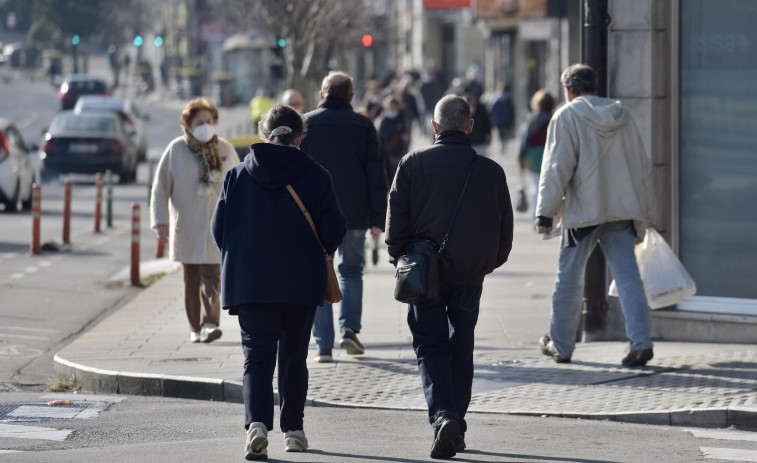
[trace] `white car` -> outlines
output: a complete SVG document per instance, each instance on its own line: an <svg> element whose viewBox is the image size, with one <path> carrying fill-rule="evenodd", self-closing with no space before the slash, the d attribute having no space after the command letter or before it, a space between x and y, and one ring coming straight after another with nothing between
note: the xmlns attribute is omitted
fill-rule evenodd
<svg viewBox="0 0 757 463"><path fill-rule="evenodd" d="M138 150L138 161L145 161L148 147L147 144L147 132L146 121L149 120L149 116L143 112L129 100L111 96L101 95L86 95L80 97L73 109L74 113L78 114L83 111L94 110L104 110L113 111L119 114L124 121L134 130L135 143Z"/></svg>
<svg viewBox="0 0 757 463"><path fill-rule="evenodd" d="M21 134L15 125L8 120L0 119L0 203L5 205L5 212L17 212L19 205L24 209L31 208L32 196L32 189L35 179L39 178L39 166L35 161L38 147L29 146L25 143Z"/></svg>

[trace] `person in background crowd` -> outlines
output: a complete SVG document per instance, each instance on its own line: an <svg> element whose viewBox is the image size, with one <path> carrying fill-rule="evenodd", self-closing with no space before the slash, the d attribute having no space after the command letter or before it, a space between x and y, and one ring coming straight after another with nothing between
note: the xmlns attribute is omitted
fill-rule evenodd
<svg viewBox="0 0 757 463"><path fill-rule="evenodd" d="M468 134L475 123L471 118L470 106L462 97L450 95L442 98L435 107L433 127L436 138L434 145L409 152L399 164L389 195L389 205L386 217L386 241L393 264L401 256L407 243L416 238L426 238L440 243L450 222L469 170L473 169L450 235L440 259L438 299L427 304L409 304L407 317L428 409L428 419L435 433L430 454L431 458L450 458L465 449L466 415L472 395L474 340L484 277L506 262L512 247L513 231L513 213L504 170L494 161L477 155L470 145Z"/></svg>
<svg viewBox="0 0 757 463"><path fill-rule="evenodd" d="M331 174L342 211L346 215L348 232L339 248L338 269L341 290L344 297L340 304L339 325L341 333L340 346L350 355L364 354L365 349L357 336L361 329L363 302L363 277L366 231L370 230L371 237L378 237L383 231L387 197L385 164L379 149L379 137L371 120L354 112L350 103L354 96L352 78L344 72L334 70L323 79L321 90L321 100L317 108L304 116L306 129L301 148ZM314 357L317 362L329 362L333 360L334 328L332 304L326 304L317 310L312 333L318 347Z"/></svg>
<svg viewBox="0 0 757 463"><path fill-rule="evenodd" d="M209 226L215 203L222 186L225 173L237 163L239 159L233 146L227 141L217 136L214 131L218 121L218 111L207 98L198 98L189 102L183 109L180 121L183 134L170 142L159 161L152 188L150 206L151 226L161 241L170 243L169 252L170 259L181 263L184 286L184 302L190 329L190 342L211 342L221 337L220 320L220 268L221 256L209 238Z"/></svg>
<svg viewBox="0 0 757 463"><path fill-rule="evenodd" d="M580 316L586 263L595 246L600 245L615 278L625 322L626 335L630 340L630 350L621 362L625 367L643 366L654 357L651 333L651 317L634 252L635 243L641 241L658 213L652 179L652 165L646 154L640 134L627 108L619 101L597 96L597 75L591 67L578 63L565 69L561 76L567 103L554 113L549 125L540 178L536 214L537 232L551 236L560 232L562 239L551 309L550 330L539 341L540 351L558 363L571 362Z"/></svg>
<svg viewBox="0 0 757 463"><path fill-rule="evenodd" d="M515 114L513 102L509 91L509 87L505 82L499 85L499 91L495 94L489 107L492 123L497 129L502 151L502 155L506 154L507 141L512 138L515 119Z"/></svg>
<svg viewBox="0 0 757 463"><path fill-rule="evenodd" d="M316 224L318 237L328 253L333 254L345 235L345 219L340 210L329 173L298 148L303 136L303 123L299 114L291 107L279 104L272 107L261 120L259 130L268 142L252 145L245 159L227 174L212 220L211 236L222 255L222 306L238 317L245 359L243 381L246 437L245 458L249 460L267 459L268 432L274 428L274 395L272 381L278 358L278 387L281 429L286 452L305 451L309 444L304 432L303 420L308 382L307 355L310 334L317 307L324 302L326 283L326 262L320 245L306 219L287 187L291 185Z"/></svg>
<svg viewBox="0 0 757 463"><path fill-rule="evenodd" d="M301 93L294 89L286 89L282 94L280 99L280 103L291 107L301 114L305 113L306 104L304 99Z"/></svg>
<svg viewBox="0 0 757 463"><path fill-rule="evenodd" d="M273 101L271 97L264 88L260 88L255 93L249 104L251 119L256 128L263 115L272 107Z"/></svg>
<svg viewBox="0 0 757 463"><path fill-rule="evenodd" d="M484 105L480 103L478 97L471 93L466 93L465 97L471 108L472 117L474 124L469 135L470 142L474 150L479 154L483 156L487 155L487 148L491 141L491 130L492 126L490 117Z"/></svg>
<svg viewBox="0 0 757 463"><path fill-rule="evenodd" d="M388 174L389 182L393 179L396 168L401 158L407 153L410 142L410 128L409 123L404 113L401 100L395 95L390 95L384 99L383 105L384 109L381 115L376 122L378 133L386 150L389 164Z"/></svg>
<svg viewBox="0 0 757 463"><path fill-rule="evenodd" d="M535 213L541 167L548 128L555 104L555 99L545 88L534 93L530 103L532 111L527 117L520 130L520 143L518 160L521 168L526 174L528 178L528 188L532 212Z"/></svg>

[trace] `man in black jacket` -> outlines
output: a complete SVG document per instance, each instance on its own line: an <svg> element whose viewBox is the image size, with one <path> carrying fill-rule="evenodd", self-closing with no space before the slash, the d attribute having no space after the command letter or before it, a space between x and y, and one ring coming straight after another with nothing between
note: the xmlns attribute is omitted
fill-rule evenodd
<svg viewBox="0 0 757 463"><path fill-rule="evenodd" d="M378 135L370 119L354 112L350 103L354 95L351 76L343 72L331 72L322 80L321 101L316 109L304 115L306 130L301 148L330 173L341 208L347 220L347 233L339 250L338 268L343 299L340 305L339 323L341 334L340 346L350 355L364 354L364 347L357 337L361 327L363 284L364 250L367 228L373 237L378 237L383 230L387 202L386 171L379 149ZM319 362L331 362L334 339L334 326L332 305L327 303L317 311L312 332L318 348L314 359Z"/></svg>
<svg viewBox="0 0 757 463"><path fill-rule="evenodd" d="M478 156L453 227L440 260L440 291L437 300L423 305L409 304L408 321L434 434L431 458L449 458L465 448L464 437L467 427L464 419L471 399L474 338L484 277L507 260L512 246L513 230L513 213L504 171L496 162L474 153L468 137L473 125L470 108L464 98L448 94L437 103L432 123L436 137L434 145L408 153L400 163L390 191L386 223L386 243L393 263L402 254L406 244L414 238L427 238L439 243L446 232L472 160Z"/></svg>

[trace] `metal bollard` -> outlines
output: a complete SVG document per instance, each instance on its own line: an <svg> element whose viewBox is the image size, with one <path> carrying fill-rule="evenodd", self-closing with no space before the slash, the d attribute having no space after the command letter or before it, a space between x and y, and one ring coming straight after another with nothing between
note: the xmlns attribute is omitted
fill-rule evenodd
<svg viewBox="0 0 757 463"><path fill-rule="evenodd" d="M113 175L111 171L107 169L106 174L106 183L107 187L106 202L106 223L108 228L113 228L113 213L112 209L113 203Z"/></svg>
<svg viewBox="0 0 757 463"><path fill-rule="evenodd" d="M30 251L32 255L41 255L40 236L40 228L41 206L41 186L34 183L32 197L32 238L31 249Z"/></svg>
<svg viewBox="0 0 757 463"><path fill-rule="evenodd" d="M70 225L71 211L72 189L72 180L65 180L64 200L63 221L62 244L65 245L70 245Z"/></svg>
<svg viewBox="0 0 757 463"><path fill-rule="evenodd" d="M97 173L96 178L96 197L95 210L94 221L95 219L94 228L94 233L101 233L101 211L102 199L103 177L103 173Z"/></svg>
<svg viewBox="0 0 757 463"><path fill-rule="evenodd" d="M139 264L140 266L140 207L138 203L132 203L132 219L131 242L131 266L130 270L131 284L133 286L141 286Z"/></svg>

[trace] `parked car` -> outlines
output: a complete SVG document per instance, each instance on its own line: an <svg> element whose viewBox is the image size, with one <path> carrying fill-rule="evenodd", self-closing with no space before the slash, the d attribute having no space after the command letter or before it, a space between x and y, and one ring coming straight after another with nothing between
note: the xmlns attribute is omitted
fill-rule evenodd
<svg viewBox="0 0 757 463"><path fill-rule="evenodd" d="M71 74L66 77L61 85L58 96L62 110L72 109L75 105L79 97L85 95L109 95L107 84L104 80L87 75L79 74Z"/></svg>
<svg viewBox="0 0 757 463"><path fill-rule="evenodd" d="M107 169L117 174L121 183L133 181L136 176L137 162L137 148L134 142L134 129L127 125L118 114L110 111L97 111L93 110L77 114L72 111L63 111L56 115L45 135L45 141L42 149L45 168L54 170L62 174L75 173L87 174L104 173Z"/></svg>
<svg viewBox="0 0 757 463"><path fill-rule="evenodd" d="M30 146L25 143L21 134L15 125L8 120L0 119L0 202L5 205L5 212L17 212L19 204L23 210L30 208L32 199L32 188L39 171L35 169L34 156L38 147Z"/></svg>
<svg viewBox="0 0 757 463"><path fill-rule="evenodd" d="M141 111L131 100L118 98L113 96L97 95L86 95L79 98L73 109L75 113L79 113L90 110L106 110L116 112L135 132L135 142L137 146L139 160L143 162L146 158L147 148L147 130L146 121L149 120L149 116Z"/></svg>

